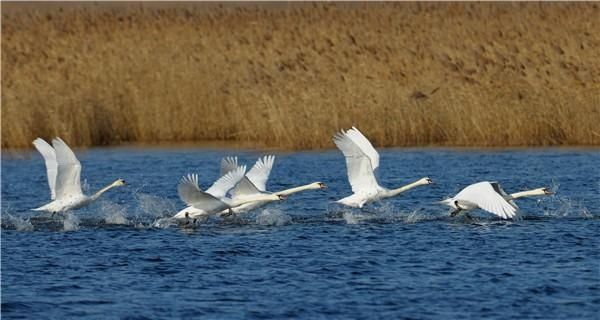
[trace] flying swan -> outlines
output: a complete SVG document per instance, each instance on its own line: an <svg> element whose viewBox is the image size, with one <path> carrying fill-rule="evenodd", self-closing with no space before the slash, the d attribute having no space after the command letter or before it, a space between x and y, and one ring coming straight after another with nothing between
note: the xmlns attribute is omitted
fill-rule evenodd
<svg viewBox="0 0 600 320"><path fill-rule="evenodd" d="M554 194L547 188L541 188L514 193L509 195L503 190L498 182L492 182L484 181L470 185L466 187L453 197L441 201L455 210L449 215L454 216L463 211L468 211L479 208L491 213L503 219L512 219L516 217L518 208L513 200L524 197L534 196L549 195Z"/></svg>
<svg viewBox="0 0 600 320"><path fill-rule="evenodd" d="M231 199L226 196L227 192L238 184L244 177L246 170L246 166L239 166L229 172L218 179L210 188L205 191L201 190L198 184L198 176L195 174L190 174L182 178L178 186L178 193L180 197L188 206L188 207L178 212L173 218L178 219L187 219L191 218L195 220L200 217L204 217L224 211L232 210L230 209L249 202L260 201L276 201L285 199L285 195L265 194L260 194L247 197L243 199Z"/></svg>
<svg viewBox="0 0 600 320"><path fill-rule="evenodd" d="M382 199L396 196L408 190L421 185L432 184L431 178L426 177L405 186L395 189L387 189L380 186L377 181L374 173L379 165L379 155L365 136L356 128L353 127L345 132L343 130L334 136L333 141L345 156L347 168L348 179L351 185L354 194L337 201L337 203L352 207L362 208L365 204Z"/></svg>
<svg viewBox="0 0 600 320"><path fill-rule="evenodd" d="M268 195L272 194L286 196L299 192L307 190L325 189L326 185L321 182L316 182L272 193L266 190L266 185L276 157L272 155L268 155L258 159L252 168L230 192L231 196L233 200L243 200L254 197L258 195ZM247 212L262 206L271 201L254 201L245 203L227 210L222 211L219 215L226 215L232 213L240 213ZM221 177L238 167L238 161L237 157L227 157L222 159L221 164Z"/></svg>
<svg viewBox="0 0 600 320"><path fill-rule="evenodd" d="M81 165L73 152L63 140L56 138L52 140L52 146L42 139L38 138L33 141L33 144L43 157L45 161L49 186L51 195L51 202L47 204L31 210L40 211L45 211L53 213L64 212L73 209L80 208L89 204L96 200L105 192L112 188L125 185L124 179L119 179L90 196L84 195L82 192L80 183Z"/></svg>

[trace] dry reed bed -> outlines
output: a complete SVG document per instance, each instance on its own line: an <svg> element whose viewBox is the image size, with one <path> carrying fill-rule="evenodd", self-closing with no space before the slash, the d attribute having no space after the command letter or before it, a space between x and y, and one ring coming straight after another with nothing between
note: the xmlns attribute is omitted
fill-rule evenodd
<svg viewBox="0 0 600 320"><path fill-rule="evenodd" d="M330 139L335 130L357 124L378 146L410 146L419 145L478 146L600 145L600 10L597 3L485 3L436 4L382 3L354 5L333 4L276 6L202 7L191 4L174 8L83 8L7 10L2 17L2 148L28 147L34 138L60 136L73 145L102 145L126 142L151 142L226 140L246 142L263 147L306 149L332 146Z"/></svg>

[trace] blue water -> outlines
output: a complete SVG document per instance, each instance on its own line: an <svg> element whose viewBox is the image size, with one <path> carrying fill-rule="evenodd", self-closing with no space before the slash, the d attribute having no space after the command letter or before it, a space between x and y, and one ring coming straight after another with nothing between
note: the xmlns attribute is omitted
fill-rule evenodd
<svg viewBox="0 0 600 320"><path fill-rule="evenodd" d="M261 153L229 150L109 148L76 151L83 165L84 186L92 192L118 178L126 179L129 186L109 191L99 202L61 218L39 217L29 209L45 204L49 198L43 161L37 153L4 154L2 161L2 242L1 281L3 318L132 318L292 318L361 319L370 318L413 319L599 319L600 304L600 152L593 150L521 150L503 151L391 149L381 151L380 184L390 187L399 186L429 175L436 184L413 189L402 196L358 210L342 209L331 202L350 193L343 158L338 151L289 153L279 153L267 187L273 191L315 181L327 182L329 189L302 193L253 213L230 219L212 218L194 228L177 226L165 219L185 206L177 197L176 186L182 175L196 171L204 188L217 178L220 157L237 153L250 166ZM525 219L517 221L501 221L483 212L473 212L474 219L449 218L447 209L435 203L471 183L483 180L498 180L509 193L549 185L557 194L552 197L518 200Z"/></svg>

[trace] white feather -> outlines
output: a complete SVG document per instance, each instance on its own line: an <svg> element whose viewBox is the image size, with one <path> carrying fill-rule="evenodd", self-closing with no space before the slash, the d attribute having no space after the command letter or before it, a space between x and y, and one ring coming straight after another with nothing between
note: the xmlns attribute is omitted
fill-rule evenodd
<svg viewBox="0 0 600 320"><path fill-rule="evenodd" d="M57 165L57 174L55 187L56 197L58 199L62 199L72 197L81 196L83 195L80 184L81 164L72 151L62 139L56 138L51 141L55 150Z"/></svg>
<svg viewBox="0 0 600 320"><path fill-rule="evenodd" d="M515 218L517 209L505 200L502 194L498 193L490 182L485 181L470 185L463 189L455 196L451 199L460 201L471 203L484 210L494 214L503 219Z"/></svg>
<svg viewBox="0 0 600 320"><path fill-rule="evenodd" d="M336 145L344 155L346 162L348 179L354 193L376 193L379 187L374 172L375 168L379 166L379 155L368 141L355 127L345 132L343 130L335 135L333 140Z"/></svg>
<svg viewBox="0 0 600 320"><path fill-rule="evenodd" d="M34 147L38 150L45 160L45 164L47 172L48 183L50 190L52 200L56 199L55 184L56 186L57 168L58 164L57 163L56 156L54 148L41 138L38 138L33 141Z"/></svg>

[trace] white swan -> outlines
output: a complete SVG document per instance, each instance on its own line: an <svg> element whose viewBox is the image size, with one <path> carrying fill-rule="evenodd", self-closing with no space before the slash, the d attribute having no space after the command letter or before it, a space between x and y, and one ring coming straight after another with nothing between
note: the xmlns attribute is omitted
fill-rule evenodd
<svg viewBox="0 0 600 320"><path fill-rule="evenodd" d="M285 196L306 190L325 189L326 185L321 182L317 182L272 193L266 190L266 185L276 157L272 155L267 155L257 160L255 164L240 182L230 191L233 200L244 200L259 195L267 195L271 194ZM226 215L232 213L240 213L247 212L265 205L271 201L256 201L243 204L221 212L220 215ZM222 159L221 164L221 175L225 175L238 166L238 161L237 157L227 157Z"/></svg>
<svg viewBox="0 0 600 320"><path fill-rule="evenodd" d="M62 212L82 207L87 205L94 201L105 192L114 187L125 185L124 179L118 179L111 184L101 189L91 196L87 196L82 193L80 182L81 165L73 152L64 141L59 138L52 139L52 147L40 137L33 141L34 145L44 158L46 167L52 202L31 210L40 211L46 211L54 213Z"/></svg>
<svg viewBox="0 0 600 320"><path fill-rule="evenodd" d="M225 210L225 211L248 202L259 201L275 201L285 199L285 196L280 196L272 194L266 195L257 195L243 199L233 199L226 197L227 192L231 189L243 179L245 174L246 166L240 166L224 175L220 178L207 190L203 191L199 188L198 181L198 177L195 173L183 177L178 187L178 193L180 197L189 207L178 212L173 218L178 219L186 219L190 218L195 219L218 213Z"/></svg>
<svg viewBox="0 0 600 320"><path fill-rule="evenodd" d="M347 206L361 208L366 204L377 200L396 196L404 192L417 186L431 184L432 180L426 177L400 188L394 189L387 189L380 186L377 181L374 173L379 165L379 155L365 136L357 128L353 127L345 132L343 130L334 136L333 141L345 156L347 168L348 179L351 185L354 194L339 200L337 202Z"/></svg>
<svg viewBox="0 0 600 320"><path fill-rule="evenodd" d="M449 215L454 216L463 211L468 211L479 208L496 215L503 219L512 219L516 217L518 208L513 200L523 197L546 195L554 194L547 188L542 188L514 193L509 195L501 188L500 183L484 181L467 186L452 198L446 199L440 202L456 209Z"/></svg>

